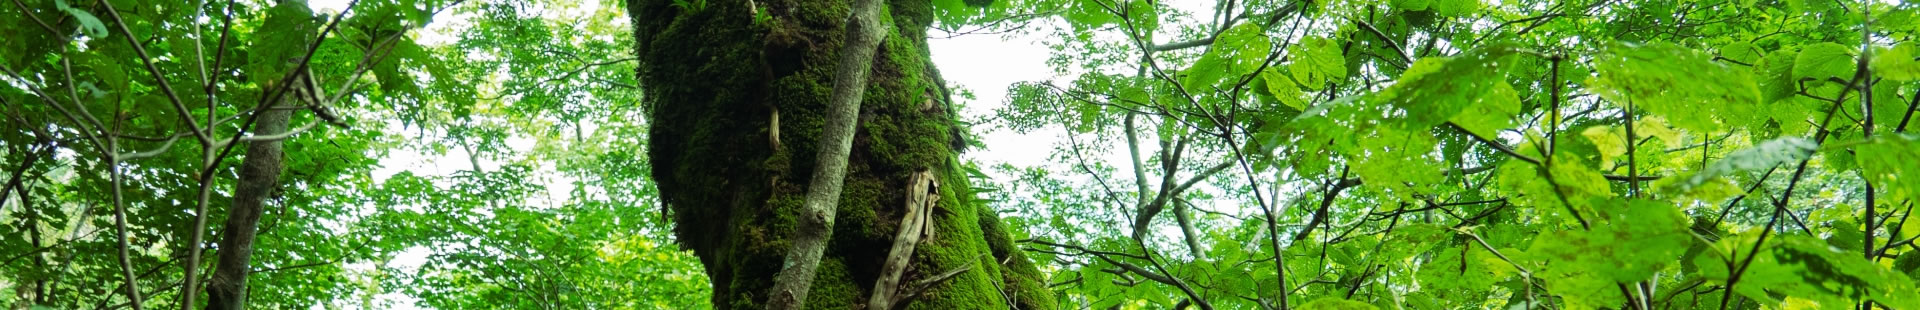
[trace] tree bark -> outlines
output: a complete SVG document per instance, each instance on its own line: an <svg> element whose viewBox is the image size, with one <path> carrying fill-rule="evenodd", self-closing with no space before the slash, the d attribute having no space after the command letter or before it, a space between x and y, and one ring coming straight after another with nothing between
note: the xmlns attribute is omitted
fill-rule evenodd
<svg viewBox="0 0 1920 310"><path fill-rule="evenodd" d="M282 143L280 139L250 142L240 170L240 175L219 243L216 266L207 290L208 297L207 310L235 310L244 309L247 296L247 278L251 271L250 257L253 252L259 221L264 209L264 203L278 185L283 165ZM273 135L287 131L292 110L283 109L268 109L258 116L254 129L254 135Z"/></svg>
<svg viewBox="0 0 1920 310"><path fill-rule="evenodd" d="M676 239L700 258L713 285L712 301L717 309L759 309L769 306L775 274L784 268L801 224L807 185L814 170L826 122L835 66L840 65L851 7L843 0L630 0L627 5L634 25L643 103L651 121L648 158L667 213L674 219ZM906 305L918 308L961 309L1051 309L1056 307L1042 275L1014 244L992 208L976 199L955 155L961 144L951 138L962 128L949 111L945 91L929 61L925 37L933 11L929 0L887 0L880 21L886 29L872 64L850 151L840 201L834 205L835 222L803 303L808 309L847 309L866 305L903 218L912 175L926 170L941 183L927 219L928 238L919 242L899 283L914 283L960 269L958 275L934 285Z"/></svg>

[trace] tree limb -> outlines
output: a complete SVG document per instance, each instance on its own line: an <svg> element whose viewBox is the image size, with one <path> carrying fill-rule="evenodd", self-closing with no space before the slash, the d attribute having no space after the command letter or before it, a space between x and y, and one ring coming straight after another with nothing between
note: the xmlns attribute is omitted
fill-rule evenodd
<svg viewBox="0 0 1920 310"><path fill-rule="evenodd" d="M937 182L929 171L922 171L914 174L909 184L907 202L903 209L906 211L897 229L891 249L882 266L881 275L876 281L873 287L873 292L867 304L870 309L892 309L900 289L899 280L910 262L923 233L927 229L929 217L933 204L938 198Z"/></svg>
<svg viewBox="0 0 1920 310"><path fill-rule="evenodd" d="M880 0L854 0L851 6L852 12L847 21L846 40L835 68L834 85L816 156L818 162L812 174L797 231L792 238L792 247L785 259L785 267L775 275L769 296L768 308L778 310L802 309L819 262L832 233L836 208L839 200L861 103L878 45L884 39L883 32L886 26L879 22Z"/></svg>

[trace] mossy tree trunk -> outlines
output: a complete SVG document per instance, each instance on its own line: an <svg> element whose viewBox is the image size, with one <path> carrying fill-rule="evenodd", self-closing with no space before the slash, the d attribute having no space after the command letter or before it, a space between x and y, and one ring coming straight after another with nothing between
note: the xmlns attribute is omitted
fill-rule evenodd
<svg viewBox="0 0 1920 310"><path fill-rule="evenodd" d="M720 309L757 309L765 306L774 274L780 270L798 221L822 126L849 9L847 2L832 0L629 0L646 106L651 122L649 156L665 207L677 222L676 237L701 259L714 285L713 303ZM902 282L909 283L962 267L971 269L933 287L910 306L923 309L1053 309L1053 294L1045 288L1045 278L1015 247L993 211L975 199L956 158L960 128L928 59L925 32L932 18L929 0L886 0L881 22L890 26L875 58L862 107L833 233L805 304L811 309L849 309L867 302L905 210L909 180L916 171L933 171L941 187L931 218L932 237L921 241Z"/></svg>

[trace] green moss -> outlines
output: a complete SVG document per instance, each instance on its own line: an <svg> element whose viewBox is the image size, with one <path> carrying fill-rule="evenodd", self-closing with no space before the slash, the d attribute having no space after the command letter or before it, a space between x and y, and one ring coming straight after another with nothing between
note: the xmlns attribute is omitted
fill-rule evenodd
<svg viewBox="0 0 1920 310"><path fill-rule="evenodd" d="M864 287L851 277L848 265L839 259L828 258L821 261L816 271L815 283L811 288L805 305L807 309L853 309L855 304L863 304L868 294Z"/></svg>
<svg viewBox="0 0 1920 310"><path fill-rule="evenodd" d="M893 236L895 229L891 229L898 223L882 223L877 210L889 209L885 204L891 201L886 199L889 189L884 183L877 180L861 179L863 180L849 180L844 186L841 203L837 212L835 236L848 240L869 240L888 239Z"/></svg>
<svg viewBox="0 0 1920 310"><path fill-rule="evenodd" d="M1022 309L1045 307L1055 303L1053 292L1048 289L1045 277L1015 245L999 220L982 220L981 225L983 234L994 257L1009 264L1001 272L1002 281L1007 284L1005 288ZM982 218L994 218L994 212L985 208L980 208Z"/></svg>

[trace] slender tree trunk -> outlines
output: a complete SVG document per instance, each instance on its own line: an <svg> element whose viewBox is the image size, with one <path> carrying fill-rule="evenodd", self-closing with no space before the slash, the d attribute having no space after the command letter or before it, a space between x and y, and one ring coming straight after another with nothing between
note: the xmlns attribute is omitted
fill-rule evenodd
<svg viewBox="0 0 1920 310"><path fill-rule="evenodd" d="M228 210L228 216L221 234L215 271L208 285L207 310L234 310L245 309L247 294L247 278L251 270L250 257L253 252L259 221L264 209L264 203L278 185L283 165L282 141L278 140L249 142L242 165L233 201ZM272 135L287 132L291 110L279 109L268 109L259 116L254 128L255 135Z"/></svg>
<svg viewBox="0 0 1920 310"><path fill-rule="evenodd" d="M29 232L30 244L34 249L40 249L44 247L39 219L44 211L35 209L31 199L30 192L25 183L21 183L12 188L17 194L22 210L26 210L27 223L26 228ZM33 276L32 292L34 296L32 300L34 304L47 304L47 295L48 287L47 274ZM47 262L42 254L37 253L33 254L33 262L36 270L47 270ZM45 155L28 153L29 157L21 167L31 167L40 157ZM22 168L16 171L23 176L30 169ZM4 205L6 200L0 198L0 205Z"/></svg>
<svg viewBox="0 0 1920 310"><path fill-rule="evenodd" d="M646 108L651 122L649 157L666 211L675 219L677 240L700 258L714 285L713 303L718 309L757 309L766 307L774 281L794 240L825 120L850 8L846 0L629 0ZM933 16L930 0L889 0L880 19L889 26L874 58L857 122L833 229L803 304L809 309L850 309L867 303L907 207L910 178L917 172L930 171L939 183L928 228L899 283L909 285L967 267L953 278L934 284L906 306L937 309L1053 309L1055 305L1043 275L1020 253L989 206L976 199L956 157L960 128L928 57L925 34Z"/></svg>

